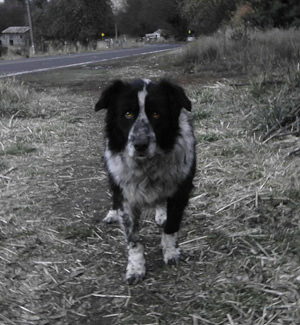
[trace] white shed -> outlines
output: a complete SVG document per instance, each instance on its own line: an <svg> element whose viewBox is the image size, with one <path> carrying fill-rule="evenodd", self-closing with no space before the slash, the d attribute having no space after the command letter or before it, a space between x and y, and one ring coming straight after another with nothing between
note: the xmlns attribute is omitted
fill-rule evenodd
<svg viewBox="0 0 300 325"><path fill-rule="evenodd" d="M3 47L12 48L22 48L29 47L30 45L30 28L25 26L21 26L23 27L10 27L2 31L0 35L0 43Z"/></svg>

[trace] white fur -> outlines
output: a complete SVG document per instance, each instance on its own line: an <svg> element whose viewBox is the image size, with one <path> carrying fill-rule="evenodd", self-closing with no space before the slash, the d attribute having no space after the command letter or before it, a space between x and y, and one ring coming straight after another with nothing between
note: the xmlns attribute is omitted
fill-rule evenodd
<svg viewBox="0 0 300 325"><path fill-rule="evenodd" d="M176 233L172 234L168 234L162 233L162 238L161 242L163 254L163 257L165 264L175 264L179 261L180 257L180 250L178 247L177 240L178 234Z"/></svg>
<svg viewBox="0 0 300 325"><path fill-rule="evenodd" d="M145 85L143 90L138 92L138 100L140 109L136 120L133 126L132 127L128 137L128 142L126 148L129 157L134 158L136 154L136 151L133 142L133 138L141 136L140 135L140 131L144 132L143 131L143 125L147 125L148 135L150 142L149 146L147 150L147 154L145 158L151 158L155 155L156 147L156 143L155 134L150 124L146 115L145 108L145 99L147 95L146 86L147 85Z"/></svg>
<svg viewBox="0 0 300 325"><path fill-rule="evenodd" d="M155 220L157 225L161 227L163 226L167 219L167 214L166 205L161 205L156 208Z"/></svg>
<svg viewBox="0 0 300 325"><path fill-rule="evenodd" d="M147 85L151 83L151 80L149 79L143 79L144 83Z"/></svg>
<svg viewBox="0 0 300 325"><path fill-rule="evenodd" d="M138 92L138 96L139 106L144 115L145 115L145 99L147 95L148 94L146 88L146 84L143 89L143 90Z"/></svg>
<svg viewBox="0 0 300 325"><path fill-rule="evenodd" d="M126 272L125 281L129 283L133 283L141 280L145 276L146 270L145 266L144 249L143 245L137 242L133 248L130 244L128 247L128 262Z"/></svg>
<svg viewBox="0 0 300 325"><path fill-rule="evenodd" d="M115 223L120 221L120 217L117 210L109 210L109 211L106 216L103 220L104 222L109 224L111 223Z"/></svg>

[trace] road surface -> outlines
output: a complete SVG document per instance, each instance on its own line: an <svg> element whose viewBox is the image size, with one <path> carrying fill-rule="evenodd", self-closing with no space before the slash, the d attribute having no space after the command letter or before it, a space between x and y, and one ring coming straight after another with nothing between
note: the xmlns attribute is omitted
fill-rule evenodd
<svg viewBox="0 0 300 325"><path fill-rule="evenodd" d="M15 60L4 60L0 61L0 78L25 74L50 70L94 63L141 55L160 52L180 47L183 45L179 44L153 44L142 47L126 49L110 50L99 52L86 53L66 55L40 57Z"/></svg>

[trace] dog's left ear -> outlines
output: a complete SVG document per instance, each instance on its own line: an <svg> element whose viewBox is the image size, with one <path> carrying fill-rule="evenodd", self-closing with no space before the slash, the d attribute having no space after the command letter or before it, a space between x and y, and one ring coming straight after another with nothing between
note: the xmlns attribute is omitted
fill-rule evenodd
<svg viewBox="0 0 300 325"><path fill-rule="evenodd" d="M191 102L186 95L182 87L179 86L167 80L163 80L162 79L161 84L165 89L169 95L169 96L176 105L178 109L184 108L189 111L191 111L192 107Z"/></svg>
<svg viewBox="0 0 300 325"><path fill-rule="evenodd" d="M111 105L112 101L116 98L121 91L121 90L124 86L124 83L120 80L115 80L114 82L103 91L99 100L96 104L95 107L95 111L98 111L105 108L107 109Z"/></svg>

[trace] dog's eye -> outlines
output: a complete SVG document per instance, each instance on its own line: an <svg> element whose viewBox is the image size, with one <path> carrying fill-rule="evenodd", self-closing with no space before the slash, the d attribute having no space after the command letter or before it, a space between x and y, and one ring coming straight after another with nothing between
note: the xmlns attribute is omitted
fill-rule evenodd
<svg viewBox="0 0 300 325"><path fill-rule="evenodd" d="M160 116L160 114L156 112L154 112L153 111L152 116L154 119L158 119Z"/></svg>
<svg viewBox="0 0 300 325"><path fill-rule="evenodd" d="M128 119L132 119L134 116L134 114L130 111L129 111L125 113L125 117Z"/></svg>

